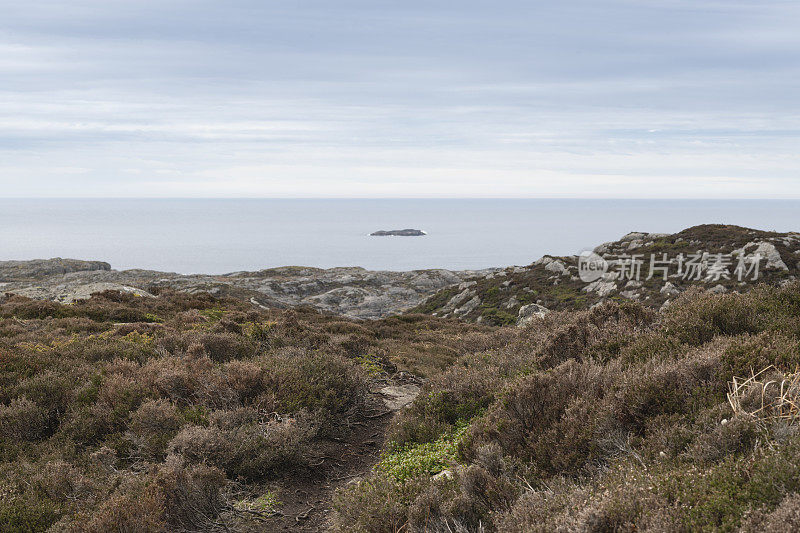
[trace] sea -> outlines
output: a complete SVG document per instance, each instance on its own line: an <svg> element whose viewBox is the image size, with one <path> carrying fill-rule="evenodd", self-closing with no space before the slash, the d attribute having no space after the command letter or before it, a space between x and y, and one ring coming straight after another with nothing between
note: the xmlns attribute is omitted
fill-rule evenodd
<svg viewBox="0 0 800 533"><path fill-rule="evenodd" d="M572 255L635 231L672 233L697 224L723 223L777 231L800 231L800 200L637 200L587 199L0 199L0 260L18 260L58 257L108 261L116 269L144 268L171 272L216 274L291 265L319 267L356 266L377 270L452 269L478 269L495 266L526 265L545 254ZM421 237L370 237L371 231L416 228L428 233Z"/></svg>

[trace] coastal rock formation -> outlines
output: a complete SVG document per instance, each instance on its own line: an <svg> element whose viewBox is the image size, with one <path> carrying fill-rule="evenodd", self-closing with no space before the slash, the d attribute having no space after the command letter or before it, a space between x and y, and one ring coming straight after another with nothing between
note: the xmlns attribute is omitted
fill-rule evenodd
<svg viewBox="0 0 800 533"><path fill-rule="evenodd" d="M16 294L30 298L51 300L66 304L72 303L76 301L90 298L92 294L108 290L112 290L132 294L139 297L154 297L154 295L142 289L117 283L109 282L96 282L83 285L73 286L66 284L49 288L41 287L29 287L12 291Z"/></svg>
<svg viewBox="0 0 800 533"><path fill-rule="evenodd" d="M23 261L0 261L0 281L7 281L34 280L49 276L84 271L108 271L112 268L109 263L98 261L88 261L72 259L52 258L50 259L39 259Z"/></svg>
<svg viewBox="0 0 800 533"><path fill-rule="evenodd" d="M510 267L467 280L459 286L446 287L413 310L441 316L453 316L482 323L510 325L524 321L520 312L527 315L532 304L556 311L588 308L608 300L639 302L658 310L693 284L717 293L746 291L759 283L780 284L788 283L800 276L800 234L770 232L728 225L700 225L675 234L632 232L615 241L604 243L594 248L594 252L607 261L607 269L601 278L582 280L578 256L558 257L547 255L526 266ZM468 307L469 313L464 313L463 302L480 301L480 305ZM756 268L752 268L757 257L761 258ZM744 260L744 269L736 270Z"/></svg>
<svg viewBox="0 0 800 533"><path fill-rule="evenodd" d="M371 271L356 267L322 269L307 267L284 267L219 275L190 275L144 270L111 271L109 263L58 258L45 260L0 262L0 293L14 293L33 298L67 302L89 297L92 293L110 289L147 296L166 289L239 298L262 308L308 306L327 312L363 319L374 319L410 311L497 325L525 324L546 310L586 309L607 300L636 301L658 310L693 284L715 292L745 291L759 283L786 284L800 276L800 233L774 233L734 226L702 225L672 235L634 232L594 248L609 264L604 276L587 282L580 278L578 256L545 256L529 265L471 271L455 271L436 269L403 272ZM736 273L740 259L751 261L760 256L757 269ZM666 256L668 266L659 271L659 262Z"/></svg>
<svg viewBox="0 0 800 533"><path fill-rule="evenodd" d="M237 272L221 275L188 275L146 270L111 271L109 263L55 259L43 261L19 261L0 263L0 273L6 281L0 284L0 293L14 293L28 297L68 303L108 289L118 290L146 296L164 289L172 289L191 293L206 292L216 296L225 296L243 299L263 308L278 308L309 306L324 311L355 318L372 319L400 313L416 305L442 288L456 286L467 278L485 275L496 269L473 271L453 271L437 269L402 272L372 271L357 267L322 269L306 267L283 267L252 272ZM466 315L470 309L461 312Z"/></svg>
<svg viewBox="0 0 800 533"><path fill-rule="evenodd" d="M400 230L381 230L371 233L370 236L425 236L426 234L424 231L416 229L404 229Z"/></svg>

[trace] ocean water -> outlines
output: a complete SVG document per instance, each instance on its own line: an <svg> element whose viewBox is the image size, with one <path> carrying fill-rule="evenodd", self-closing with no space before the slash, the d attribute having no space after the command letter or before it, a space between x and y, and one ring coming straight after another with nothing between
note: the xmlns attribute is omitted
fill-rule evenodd
<svg viewBox="0 0 800 533"><path fill-rule="evenodd" d="M221 273L289 265L324 267L359 266L371 269L402 270L429 268L467 269L527 264L545 254L571 255L632 231L673 232L701 223L735 224L767 230L800 231L800 200L596 200L550 199L214 199L0 199L0 259L23 259L65 257L108 261L116 269L143 268L185 273ZM369 237L373 230L415 228L427 231L426 237Z"/></svg>

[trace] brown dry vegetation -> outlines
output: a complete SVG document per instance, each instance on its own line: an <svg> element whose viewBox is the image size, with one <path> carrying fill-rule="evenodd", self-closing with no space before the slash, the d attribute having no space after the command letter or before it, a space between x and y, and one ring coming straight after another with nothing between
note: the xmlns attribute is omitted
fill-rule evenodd
<svg viewBox="0 0 800 533"><path fill-rule="evenodd" d="M428 465L420 454L430 453L457 428L466 426L448 463L449 476L431 476L431 469L417 469L413 476L377 468L372 477L337 493L337 531L423 532L640 531L794 531L800 522L800 434L792 416L785 416L787 391L800 364L800 284L778 288L762 286L746 294L712 295L699 290L689 292L659 315L634 304L609 303L588 311L552 314L498 349L464 355L448 370L430 380L413 406L397 418L391 430L388 460ZM769 367L758 379L761 386L741 387L736 400L741 404L735 415L728 400L729 382ZM764 411L763 404L782 411L777 414ZM786 386L763 386L770 381Z"/></svg>
<svg viewBox="0 0 800 533"><path fill-rule="evenodd" d="M789 531L800 523L800 438L793 418L785 416L787 393L767 383L790 379L800 366L800 284L778 288L762 286L744 295L689 291L660 314L635 303L608 303L587 311L551 313L528 329L489 328L414 314L366 323L304 310L262 311L238 301L166 292L152 300L109 291L69 306L7 296L0 308L0 531L270 531L269 518L291 494L280 492L290 480L320 477L326 453L371 419L365 412L373 380L404 370L428 377L419 398L392 421L382 461L360 480L338 490L331 528L345 532L714 531ZM756 385L731 389L733 377L747 378L765 368ZM728 399L735 389L736 415Z"/></svg>
<svg viewBox="0 0 800 533"><path fill-rule="evenodd" d="M282 483L288 479L318 476L325 446L345 439L363 413L368 384L376 372L389 376L399 368L423 374L445 367L461 353L494 341L490 329L415 316L360 323L307 310L263 311L238 301L167 292L154 299L107 291L70 306L7 295L0 310L0 531L202 531L249 530L277 509Z"/></svg>

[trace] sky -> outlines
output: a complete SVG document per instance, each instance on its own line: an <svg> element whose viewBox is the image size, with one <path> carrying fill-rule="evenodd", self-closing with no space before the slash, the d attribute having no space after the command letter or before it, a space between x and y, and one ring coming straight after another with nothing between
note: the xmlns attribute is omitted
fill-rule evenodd
<svg viewBox="0 0 800 533"><path fill-rule="evenodd" d="M796 0L563 0L557 1L207 0L38 0L34 2L0 0L0 197L532 197L631 198L800 198L800 3Z"/></svg>

